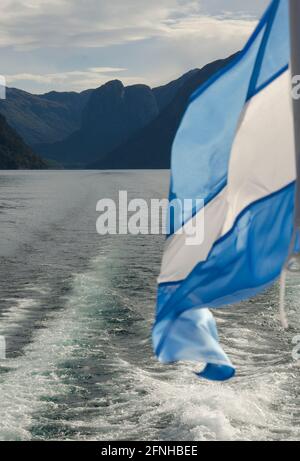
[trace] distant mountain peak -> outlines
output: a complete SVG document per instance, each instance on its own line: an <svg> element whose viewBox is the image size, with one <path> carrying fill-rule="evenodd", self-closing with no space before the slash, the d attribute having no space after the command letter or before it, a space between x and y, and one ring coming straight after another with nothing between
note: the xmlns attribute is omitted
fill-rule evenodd
<svg viewBox="0 0 300 461"><path fill-rule="evenodd" d="M115 91L122 91L124 88L123 82L121 80L115 79L113 80L111 80L105 83L96 89L95 92L106 91L110 91L108 90Z"/></svg>

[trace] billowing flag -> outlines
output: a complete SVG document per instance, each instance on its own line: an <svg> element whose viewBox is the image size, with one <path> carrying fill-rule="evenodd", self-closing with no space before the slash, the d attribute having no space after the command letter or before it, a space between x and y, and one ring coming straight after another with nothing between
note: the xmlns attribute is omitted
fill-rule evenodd
<svg viewBox="0 0 300 461"><path fill-rule="evenodd" d="M160 361L166 363L185 360L204 362L206 366L199 376L214 380L227 380L236 373L230 360L219 344L216 324L209 308L219 308L254 296L272 284L279 276L288 256L293 232L296 167L289 65L290 49L288 0L273 0L242 52L225 68L211 78L192 95L174 142L172 156L170 200L204 199L204 209L196 205L185 210L183 225L175 227L167 240L159 280L157 314L153 332L154 350ZM187 245L185 226L195 220L200 213L204 214L204 241L197 245Z"/></svg>

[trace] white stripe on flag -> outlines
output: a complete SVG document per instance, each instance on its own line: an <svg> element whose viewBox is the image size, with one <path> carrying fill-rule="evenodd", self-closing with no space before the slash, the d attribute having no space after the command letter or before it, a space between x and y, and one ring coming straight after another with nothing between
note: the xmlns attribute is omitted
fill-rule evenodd
<svg viewBox="0 0 300 461"><path fill-rule="evenodd" d="M250 100L246 108L232 148L229 166L227 195L228 211L222 234L227 233L232 227L238 215L250 204L283 188L295 180L296 176L295 154L293 124L290 73L287 71L274 81L267 87Z"/></svg>
<svg viewBox="0 0 300 461"><path fill-rule="evenodd" d="M209 253L216 240L230 230L239 214L250 204L283 188L295 180L296 174L294 150L293 122L290 92L290 75L287 71L254 97L250 101L245 108L235 139L231 154L227 187L213 200L205 208L205 239L203 244L198 246L186 246L186 234L172 236L167 243L163 259L161 273L157 283L176 282L185 279L197 264L206 260Z"/></svg>
<svg viewBox="0 0 300 461"><path fill-rule="evenodd" d="M221 234L226 216L226 211L228 206L225 198L226 192L224 188L222 192L205 207L204 214L204 240L203 244L195 246L190 246L186 245L186 240L187 236L183 229L183 233L179 234L175 234L167 240L166 247L163 256L161 274L157 283L165 283L182 280L186 277L199 261L205 261L212 246ZM197 218L197 214L192 220L194 227Z"/></svg>

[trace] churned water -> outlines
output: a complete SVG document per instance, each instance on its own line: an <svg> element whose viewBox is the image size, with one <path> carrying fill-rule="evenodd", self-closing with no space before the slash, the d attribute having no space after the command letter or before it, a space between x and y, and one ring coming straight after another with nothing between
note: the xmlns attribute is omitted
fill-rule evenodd
<svg viewBox="0 0 300 461"><path fill-rule="evenodd" d="M168 172L83 172L0 172L0 335L6 339L7 359L0 362L0 440L276 440L300 440L299 381L300 369L293 353L293 339L300 334L300 314L299 309L300 279L297 275L289 276L287 283L287 307L292 327L287 333L282 330L278 314L279 295L277 286L255 300L216 313L222 343L239 370L237 378L229 383L215 384L199 380L190 372L201 367L194 364L181 364L169 367L162 366L153 358L150 335L154 312L156 284L164 241L162 236L99 236L96 232L96 203L101 197L117 198L119 190L128 190L130 197L157 198L166 197Z"/></svg>

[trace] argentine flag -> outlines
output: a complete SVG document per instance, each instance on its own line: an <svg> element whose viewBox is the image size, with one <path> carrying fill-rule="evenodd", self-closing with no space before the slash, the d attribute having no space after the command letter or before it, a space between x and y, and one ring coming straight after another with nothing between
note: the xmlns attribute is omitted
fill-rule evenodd
<svg viewBox="0 0 300 461"><path fill-rule="evenodd" d="M210 309L223 307L244 300L257 294L272 284L279 276L287 260L294 227L295 184L296 174L295 148L289 63L290 57L289 10L288 0L273 0L245 47L229 65L211 78L192 95L174 142L172 156L170 200L204 199L204 209L192 208L185 214L182 229L175 228L173 234L168 237L159 278L157 312L153 333L154 350L160 361L166 364L184 360L202 362L207 364L199 376L214 380L227 380L235 374L235 368L219 343L216 324ZM196 220L198 214L204 212L204 243L195 246L186 244L185 225Z"/></svg>

